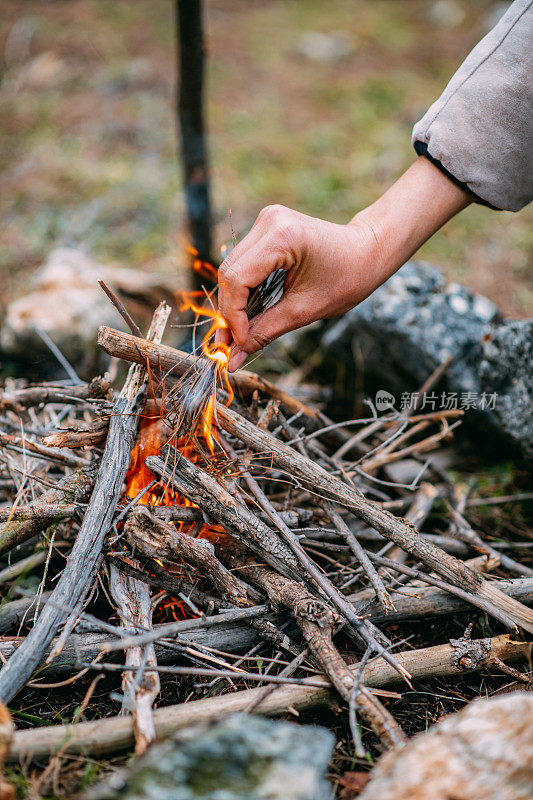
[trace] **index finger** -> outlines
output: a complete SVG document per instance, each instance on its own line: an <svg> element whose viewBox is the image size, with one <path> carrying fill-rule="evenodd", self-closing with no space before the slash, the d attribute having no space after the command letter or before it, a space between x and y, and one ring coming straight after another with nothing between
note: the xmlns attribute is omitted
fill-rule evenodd
<svg viewBox="0 0 533 800"><path fill-rule="evenodd" d="M245 343L248 334L249 322L245 310L248 300L250 290L256 287L273 271L284 265L280 263L280 253L270 246L269 238L266 234L255 244L245 250L235 259L232 252L219 268L219 289L218 300L219 308L229 327L234 340L239 346Z"/></svg>

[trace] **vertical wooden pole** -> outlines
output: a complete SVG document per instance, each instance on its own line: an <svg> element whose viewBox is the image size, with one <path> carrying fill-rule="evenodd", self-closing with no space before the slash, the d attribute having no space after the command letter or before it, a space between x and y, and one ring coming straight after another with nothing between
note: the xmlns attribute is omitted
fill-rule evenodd
<svg viewBox="0 0 533 800"><path fill-rule="evenodd" d="M177 114L181 145L187 213L192 245L198 253L197 258L201 261L212 262L212 215L210 197L208 159L204 119L203 98L205 55L205 48L202 19L202 0L176 0L175 8L178 72L177 105Z"/></svg>

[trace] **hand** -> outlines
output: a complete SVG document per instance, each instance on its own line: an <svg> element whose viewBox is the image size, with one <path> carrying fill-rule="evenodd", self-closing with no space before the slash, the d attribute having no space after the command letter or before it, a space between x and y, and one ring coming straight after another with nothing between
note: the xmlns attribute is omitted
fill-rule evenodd
<svg viewBox="0 0 533 800"><path fill-rule="evenodd" d="M281 206L269 206L260 213L251 231L231 252L219 269L219 308L227 322L231 333L224 330L218 339L233 345L230 368L237 370L247 356L261 349L282 334L321 319L340 315L354 306L371 293L381 281L374 267L380 250L371 229L363 224L339 225L305 215ZM270 273L279 268L287 270L284 293L279 302L249 322L244 310L250 290L260 284Z"/></svg>
<svg viewBox="0 0 533 800"><path fill-rule="evenodd" d="M219 308L228 325L228 330L217 331L217 341L224 341L233 348L229 366L232 371L240 367L248 355L258 351L282 334L318 320L342 314L366 298L395 271L448 219L471 202L471 197L459 188L426 159L420 157L397 183L374 204L357 215L344 226L308 216L281 206L267 206L259 215L252 229L227 257L219 269ZM249 322L245 310L250 290L257 286L273 271L280 268L287 270L283 297L273 306Z"/></svg>

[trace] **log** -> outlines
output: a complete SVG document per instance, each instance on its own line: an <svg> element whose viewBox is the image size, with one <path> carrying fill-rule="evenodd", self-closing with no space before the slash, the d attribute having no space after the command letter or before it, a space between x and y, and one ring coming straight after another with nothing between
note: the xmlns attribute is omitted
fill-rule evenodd
<svg viewBox="0 0 533 800"><path fill-rule="evenodd" d="M117 505L123 490L123 484L137 432L140 411L145 398L146 380L146 368L135 365L131 367L127 379L114 407L107 440L94 490L77 537L60 578L35 625L22 644L0 671L0 699L7 703L16 695L39 665L48 646L61 625L65 622L70 613L64 609L79 606L92 583L98 567L98 560ZM154 336L164 330L171 308L162 303L155 313L149 335Z"/></svg>
<svg viewBox="0 0 533 800"><path fill-rule="evenodd" d="M16 546L43 532L50 524L63 518L63 514L54 515L51 520L46 507L50 506L63 507L63 510L69 508L72 502L81 503L88 501L95 484L96 473L94 469L83 469L60 479L54 488L47 489L38 499L25 506L25 513L32 513L29 519L17 520L15 511L14 518L0 527L0 556Z"/></svg>
<svg viewBox="0 0 533 800"><path fill-rule="evenodd" d="M15 732L8 756L9 762L34 760L45 758L62 746L66 752L97 756L130 748L134 741L132 717L116 717L72 725L62 725ZM241 712L263 691L260 687L159 709L154 712L154 721L157 737L164 737L181 728L202 722L209 722L230 714ZM452 644L445 644L419 650L398 652L396 656L414 680L425 680L436 677L455 677L473 671L472 666L462 665ZM276 688L253 712L272 716L282 713L290 707L299 711L332 703L335 697L329 684L324 680L324 689L295 685ZM491 639L475 640L472 644L480 647L485 654L485 659L477 664L482 668L490 658L498 658L505 662L514 662L527 657L528 645L512 641L506 634ZM401 679L397 672L381 658L366 665L362 677L366 686L377 688L397 684ZM349 666L352 672L357 673L358 664Z"/></svg>
<svg viewBox="0 0 533 800"><path fill-rule="evenodd" d="M106 353L124 360L140 364L148 363L155 374L171 378L180 376L195 364L200 365L204 359L164 345L158 345L103 325L99 330L98 343ZM252 395L256 390L280 401L293 413L300 412L312 419L318 419L318 413L297 399L292 397L269 381L254 373L245 370L229 375L230 383L235 391L247 397Z"/></svg>

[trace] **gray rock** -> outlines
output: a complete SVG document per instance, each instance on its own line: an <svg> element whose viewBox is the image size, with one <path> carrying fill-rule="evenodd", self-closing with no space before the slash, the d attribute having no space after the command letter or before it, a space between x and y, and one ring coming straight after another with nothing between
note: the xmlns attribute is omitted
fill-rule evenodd
<svg viewBox="0 0 533 800"><path fill-rule="evenodd" d="M497 399L493 413L499 427L519 446L526 457L533 460L533 320L514 321L510 320L491 327L483 339L483 356L479 369L480 389L487 394L497 392Z"/></svg>
<svg viewBox="0 0 533 800"><path fill-rule="evenodd" d="M442 403L440 395L443 390L455 394L455 402L466 411L465 422L472 432L495 433L495 445L504 445L525 457L533 454L533 381L531 368L533 351L532 321L503 320L496 307L491 301L455 283L447 283L442 273L428 263L412 261L406 264L388 281L366 300L334 323L322 336L321 345L325 355L349 361L355 343L361 352L366 376L374 387L393 393L398 408L402 391L416 391L434 370L449 357L454 357L438 394L437 404Z"/></svg>
<svg viewBox="0 0 533 800"><path fill-rule="evenodd" d="M96 787L89 793L90 800L201 800L327 800L333 795L324 775L334 746L334 736L324 728L300 725L245 715L236 715L212 725L197 726L180 731L167 740L155 744L129 768L115 773L106 783Z"/></svg>
<svg viewBox="0 0 533 800"><path fill-rule="evenodd" d="M47 260L33 276L31 291L9 304L0 332L0 349L5 357L37 366L37 371L47 375L57 369L57 364L37 331L42 330L50 337L70 363L80 369L93 367L97 352L96 337L100 325L108 325L124 330L125 324L99 286L97 280L102 279L120 295L140 325L146 325L155 306L163 299L172 300L172 295L161 279L142 272L99 264L78 249L63 247L52 251Z"/></svg>
<svg viewBox="0 0 533 800"><path fill-rule="evenodd" d="M312 61L328 63L332 63L344 60L352 56L355 50L353 42L348 33L344 31L335 31L327 34L316 31L309 31L301 34L296 44L295 49L298 54Z"/></svg>
<svg viewBox="0 0 533 800"><path fill-rule="evenodd" d="M388 753L381 758L373 773L373 778L360 796L359 800L474 800L531 800L533 793L533 694L524 692L517 692L494 698L476 700L459 713L451 715L429 729L427 733L417 735L401 750Z"/></svg>

